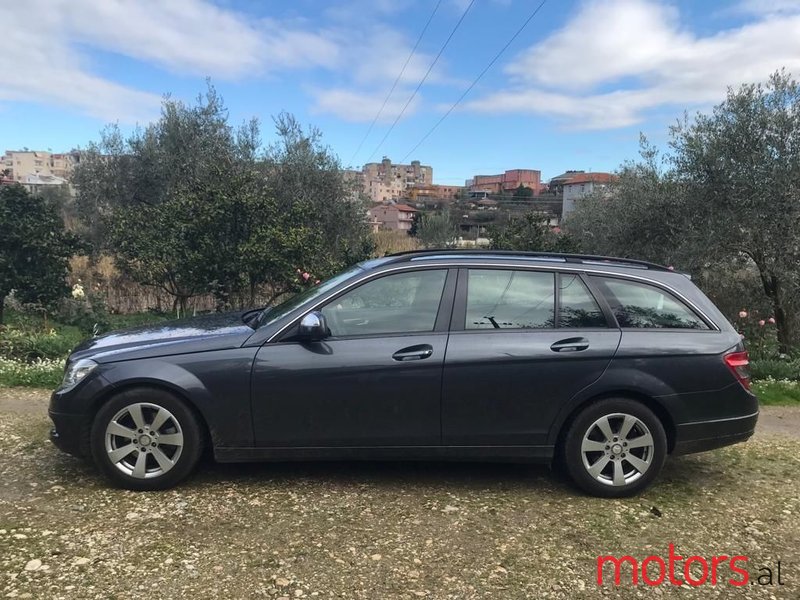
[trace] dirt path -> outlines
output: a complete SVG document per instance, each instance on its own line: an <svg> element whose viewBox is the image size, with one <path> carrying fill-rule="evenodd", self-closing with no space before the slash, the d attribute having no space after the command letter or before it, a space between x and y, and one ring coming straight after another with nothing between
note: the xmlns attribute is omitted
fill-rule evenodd
<svg viewBox="0 0 800 600"><path fill-rule="evenodd" d="M797 600L800 596L800 478L800 409L765 409L757 437L747 443L668 461L654 486L640 496L622 500L602 500L581 495L544 467L508 464L366 463L202 464L194 476L175 489L147 495L111 488L89 463L62 454L48 442L47 390L0 389L0 597L88 599L163 597L177 600L207 598L406 600L478 600L594 600L598 598L640 599L647 590L628 579L616 587L608 573L602 587L597 584L597 556L665 556L671 543L682 556L744 555L750 585L736 589L727 583L733 571L721 566L721 585L675 586L668 582L654 590L660 597L687 600L714 598ZM783 565L781 582L759 583L764 567L777 574L778 561Z"/></svg>
<svg viewBox="0 0 800 600"><path fill-rule="evenodd" d="M51 391L47 390L27 388L0 388L0 414L45 415ZM777 434L786 435L800 439L800 407L778 407L768 406L762 407L757 429L757 436L772 435Z"/></svg>

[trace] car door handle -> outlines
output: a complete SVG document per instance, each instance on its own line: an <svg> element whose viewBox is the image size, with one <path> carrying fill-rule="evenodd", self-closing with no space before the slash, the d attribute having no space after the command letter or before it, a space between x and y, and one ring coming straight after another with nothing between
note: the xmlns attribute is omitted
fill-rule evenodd
<svg viewBox="0 0 800 600"><path fill-rule="evenodd" d="M570 338L557 341L550 346L550 349L555 352L573 352L585 350L589 348L589 342L586 338L578 337Z"/></svg>
<svg viewBox="0 0 800 600"><path fill-rule="evenodd" d="M423 344L400 349L392 355L392 358L397 361L402 361L421 360L430 357L433 353L433 347L427 344Z"/></svg>

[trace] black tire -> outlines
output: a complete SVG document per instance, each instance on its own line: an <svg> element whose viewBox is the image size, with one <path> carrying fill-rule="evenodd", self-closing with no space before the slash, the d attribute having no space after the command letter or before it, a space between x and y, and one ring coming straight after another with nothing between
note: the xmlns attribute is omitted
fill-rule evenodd
<svg viewBox="0 0 800 600"><path fill-rule="evenodd" d="M93 419L90 436L91 455L98 468L116 486L138 491L161 490L172 487L189 475L196 465L203 451L203 435L197 418L186 404L169 392L160 389L141 387L123 391L102 405Z"/></svg>
<svg viewBox="0 0 800 600"><path fill-rule="evenodd" d="M623 497L637 494L650 485L660 472L667 455L667 439L663 425L658 417L645 405L638 401L622 398L610 398L595 402L580 412L568 427L561 449L561 461L573 483L588 494L601 497ZM625 437L618 436L629 426L629 431Z"/></svg>

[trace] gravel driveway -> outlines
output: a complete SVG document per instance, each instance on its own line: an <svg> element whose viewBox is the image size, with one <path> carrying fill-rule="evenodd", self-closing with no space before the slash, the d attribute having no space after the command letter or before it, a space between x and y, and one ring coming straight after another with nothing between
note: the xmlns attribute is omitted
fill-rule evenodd
<svg viewBox="0 0 800 600"><path fill-rule="evenodd" d="M600 500L582 496L544 468L521 465L442 463L311 463L248 465L202 465L199 474L175 491L141 494L108 488L89 465L58 452L47 440L46 391L0 388L0 597L39 598L418 598L637 598L649 594L689 597L800 598L800 409L765 408L756 437L748 443L713 452L669 460L658 484L641 497L624 500ZM675 587L667 583L654 590L629 583L616 589L609 579L601 588L596 583L597 555L666 556L670 541L683 556L746 555L752 583L763 565L773 571L773 585ZM780 560L783 585L777 585L776 570Z"/></svg>

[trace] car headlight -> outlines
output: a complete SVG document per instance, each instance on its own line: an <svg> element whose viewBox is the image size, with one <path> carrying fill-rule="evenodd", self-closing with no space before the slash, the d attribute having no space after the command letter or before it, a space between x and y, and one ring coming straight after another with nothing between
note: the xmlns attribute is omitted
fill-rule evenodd
<svg viewBox="0 0 800 600"><path fill-rule="evenodd" d="M93 360L84 358L73 362L69 362L67 365L61 387L63 389L72 387L84 378L94 369L98 366Z"/></svg>

